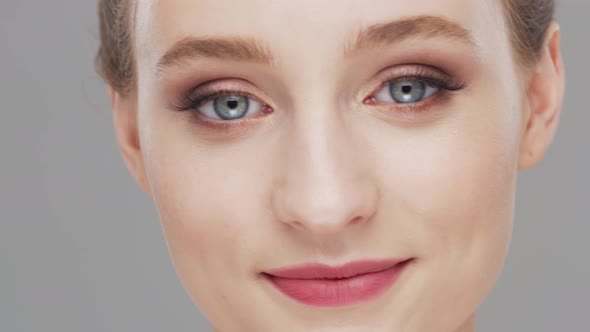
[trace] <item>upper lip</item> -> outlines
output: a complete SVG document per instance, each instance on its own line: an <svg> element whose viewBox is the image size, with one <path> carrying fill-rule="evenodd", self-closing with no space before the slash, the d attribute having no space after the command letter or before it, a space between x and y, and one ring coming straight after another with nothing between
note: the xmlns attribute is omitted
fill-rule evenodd
<svg viewBox="0 0 590 332"><path fill-rule="evenodd" d="M400 263L407 261L409 259L387 259L385 260L369 260L355 261L339 266L332 266L316 263L312 263L264 271L265 274L275 277L293 279L333 279L348 278L363 274L378 272L387 270Z"/></svg>

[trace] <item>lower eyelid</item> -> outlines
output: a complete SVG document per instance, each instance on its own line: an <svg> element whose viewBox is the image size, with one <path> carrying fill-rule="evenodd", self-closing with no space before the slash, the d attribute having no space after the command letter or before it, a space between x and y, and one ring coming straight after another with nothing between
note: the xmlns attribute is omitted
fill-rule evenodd
<svg viewBox="0 0 590 332"><path fill-rule="evenodd" d="M368 97L362 103L375 110L379 113L390 114L408 114L402 117L407 118L411 112L412 113L417 116L418 113L422 113L433 107L440 106L451 98L457 91L447 90L443 88L438 88L439 90L428 97L426 97L419 101L412 103L408 103L384 102L377 101L374 97Z"/></svg>
<svg viewBox="0 0 590 332"><path fill-rule="evenodd" d="M371 101L364 103L368 109L366 110L387 122L391 122L394 126L413 126L422 123L427 123L442 118L444 114L448 114L448 108L453 96L457 92L443 89L429 97L417 102L405 104L385 103L376 103Z"/></svg>
<svg viewBox="0 0 590 332"><path fill-rule="evenodd" d="M207 126L237 126L241 123L258 121L252 118L257 118L260 113L266 113L264 109L269 109L272 114L273 108L267 103L263 102L252 94L242 89L230 90L221 88L211 92L219 95L212 97L208 100L203 101L200 105L191 110L200 113L198 118L207 118L198 121L207 122ZM422 109L426 108L436 100L437 100L449 91L444 88L425 82L429 86L437 90L429 96L427 94L422 100L412 103L401 103L395 102L388 92L389 85L403 77L398 74L398 78L390 78L381 86L377 92L372 94L369 98L365 98L363 102L378 95L383 90L387 95L387 99L392 101L377 101L373 100L372 105L381 108L394 108L402 112L420 111ZM209 116L208 114L200 110L204 107L208 107L213 108L212 104L216 98L221 96L218 94L225 95L235 94L245 96L250 100L250 108L246 114L240 118L232 120L224 120L217 115L214 110L212 110L214 117ZM405 76L408 79L412 79L420 81L421 79L414 76ZM255 106L258 110L250 110Z"/></svg>
<svg viewBox="0 0 590 332"><path fill-rule="evenodd" d="M394 100L389 91L389 89L390 85L394 83L390 81L378 90L374 97L376 97L381 94L385 94L388 99L391 99L391 101L386 103L395 104L399 104L403 105L403 103L399 103ZM426 96L421 100L423 100L427 99L431 97L435 94L440 93L443 88L435 86L430 85L432 84L425 83L428 91L428 89L432 89L436 90L429 95L427 93ZM414 102L416 103L420 102L419 100L418 102Z"/></svg>

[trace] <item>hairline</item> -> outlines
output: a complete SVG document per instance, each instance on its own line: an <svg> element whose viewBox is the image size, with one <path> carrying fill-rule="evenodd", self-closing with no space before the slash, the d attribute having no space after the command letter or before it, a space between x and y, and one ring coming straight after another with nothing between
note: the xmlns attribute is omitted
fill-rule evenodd
<svg viewBox="0 0 590 332"><path fill-rule="evenodd" d="M125 16L128 21L126 25L129 31L127 31L128 54L125 55L128 59L130 68L129 67L130 74L129 81L120 93L124 95L132 94L136 93L137 87L137 70L136 34L138 7L138 1L134 0L121 0L126 2L125 7L126 12ZM511 47L512 57L514 62L526 71L537 61L537 54L523 54L522 43L512 23L512 18L515 14L513 11L514 9L511 4L511 0L501 0L503 16L502 21L508 33L507 37Z"/></svg>

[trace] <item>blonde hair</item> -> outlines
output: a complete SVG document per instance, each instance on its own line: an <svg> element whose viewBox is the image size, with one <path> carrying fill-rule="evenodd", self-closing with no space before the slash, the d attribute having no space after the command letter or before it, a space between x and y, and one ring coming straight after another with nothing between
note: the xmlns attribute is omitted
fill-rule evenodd
<svg viewBox="0 0 590 332"><path fill-rule="evenodd" d="M105 81L124 96L135 89L135 70L132 43L134 1L128 0L99 0L98 7L100 38L100 45L96 57L96 70ZM546 30L554 16L555 6L555 0L502 0L504 4L508 27L510 32L515 55L520 63L525 66L535 63L539 57L543 44Z"/></svg>

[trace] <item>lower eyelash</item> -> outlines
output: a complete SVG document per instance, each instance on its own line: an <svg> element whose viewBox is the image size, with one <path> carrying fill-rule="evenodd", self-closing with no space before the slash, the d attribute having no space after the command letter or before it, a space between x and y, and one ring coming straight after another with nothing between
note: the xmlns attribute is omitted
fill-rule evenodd
<svg viewBox="0 0 590 332"><path fill-rule="evenodd" d="M410 80L414 81L418 81L439 89L440 90L428 97L417 102L404 104L396 103L381 103L376 101L375 92L364 100L362 104L370 105L376 111L390 116L395 113L405 121L412 122L424 118L418 114L426 112L432 106L448 100L458 91L465 88L466 84L462 82L454 80L449 77L438 77L427 73L422 75L417 74L397 76L384 82L379 88L380 89L389 84Z"/></svg>
<svg viewBox="0 0 590 332"><path fill-rule="evenodd" d="M170 107L173 110L182 112L195 110L207 102L217 97L229 95L237 95L252 98L252 96L244 91L223 89L217 90L204 88L199 90L192 90L178 98L176 102L171 104ZM463 89L466 85L462 82L430 74L427 70L419 69L413 74L405 75L386 80L384 84L390 84L406 80L413 80L420 81L434 87L441 89L437 94L441 94L445 92L458 91ZM407 105L402 107L409 107Z"/></svg>

